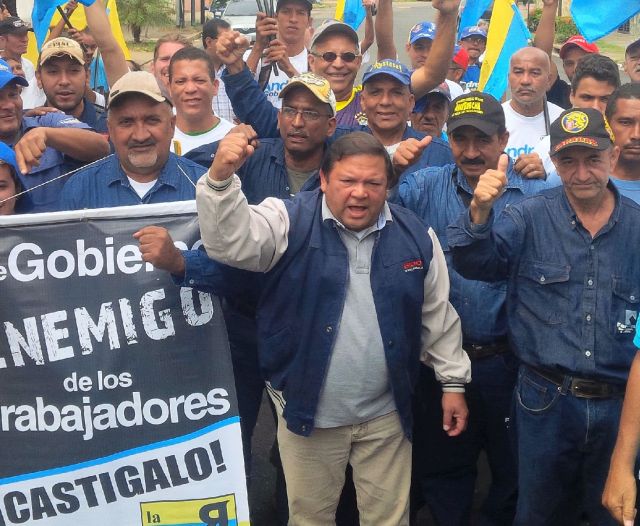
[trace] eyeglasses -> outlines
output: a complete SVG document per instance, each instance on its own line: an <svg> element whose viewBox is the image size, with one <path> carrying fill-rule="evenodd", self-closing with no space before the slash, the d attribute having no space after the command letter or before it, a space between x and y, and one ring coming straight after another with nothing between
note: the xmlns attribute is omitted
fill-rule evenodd
<svg viewBox="0 0 640 526"><path fill-rule="evenodd" d="M350 63L356 60L359 55L352 52L348 52L339 54L329 51L321 54L315 53L310 53L314 56L322 58L325 61L330 63L335 61L339 56L343 62Z"/></svg>
<svg viewBox="0 0 640 526"><path fill-rule="evenodd" d="M292 107L284 106L280 109L284 117L290 120L294 120L299 113L304 121L309 122L318 121L322 117L332 117L328 114L322 114L316 111L312 110L300 110Z"/></svg>

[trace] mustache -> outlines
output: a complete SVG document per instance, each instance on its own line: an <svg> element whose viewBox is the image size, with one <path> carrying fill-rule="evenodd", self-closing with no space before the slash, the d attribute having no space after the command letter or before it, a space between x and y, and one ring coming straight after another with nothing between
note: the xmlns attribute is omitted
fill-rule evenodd
<svg viewBox="0 0 640 526"><path fill-rule="evenodd" d="M301 131L292 131L287 134L288 137L299 137L306 138L307 136L307 134L305 132Z"/></svg>
<svg viewBox="0 0 640 526"><path fill-rule="evenodd" d="M483 160L478 158L474 159L471 159L465 158L461 160L461 164L466 165L483 165L484 161Z"/></svg>
<svg viewBox="0 0 640 526"><path fill-rule="evenodd" d="M153 140L139 141L132 140L127 143L127 147L131 148L135 147L139 147L154 146L157 142Z"/></svg>

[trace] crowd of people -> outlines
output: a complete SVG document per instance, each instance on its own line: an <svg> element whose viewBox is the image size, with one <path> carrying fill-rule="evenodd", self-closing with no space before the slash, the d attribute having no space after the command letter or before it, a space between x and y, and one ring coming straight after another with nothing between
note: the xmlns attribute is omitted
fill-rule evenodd
<svg viewBox="0 0 640 526"><path fill-rule="evenodd" d="M531 526L633 524L637 481L635 464L640 437L640 339L635 329L640 302L640 240L640 39L626 47L624 69L631 82L622 84L618 65L580 35L572 36L558 49L567 83L553 58L558 0L545 0L534 41L511 56L508 75L509 96L501 100L478 90L488 24L457 28L460 0L431 0L437 20L417 22L407 35L394 35L392 0L367 1L364 39L346 23L329 19L313 28L311 0L278 0L274 16L258 13L254 46L223 19L207 20L198 43L176 33L158 38L148 72L127 59L113 35L101 0L77 0L84 5L88 27L78 31L61 22L52 28L35 65L26 58L29 24L8 11L0 19L0 215L62 211L196 199L204 249L179 251L167 230L152 224L135 233L143 259L172 274L175 284L215 293L222 301L234 369L248 482L251 491L251 441L265 389L277 420L278 519L283 525L416 525L418 510L427 505L438 526L471 525L479 455L485 451L491 476L488 494L475 518L478 524ZM410 64L399 62L397 42L403 42ZM363 59L375 41L377 56ZM68 15L78 6L74 0L65 7Z"/></svg>

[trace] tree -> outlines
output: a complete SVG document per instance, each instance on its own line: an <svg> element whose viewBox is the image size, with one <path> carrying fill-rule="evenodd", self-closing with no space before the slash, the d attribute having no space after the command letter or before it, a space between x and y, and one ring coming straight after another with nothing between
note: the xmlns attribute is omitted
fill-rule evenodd
<svg viewBox="0 0 640 526"><path fill-rule="evenodd" d="M161 26L170 25L173 21L173 6L166 0L118 0L118 6L121 22L127 24L130 28L135 42L140 42L141 31L143 26Z"/></svg>

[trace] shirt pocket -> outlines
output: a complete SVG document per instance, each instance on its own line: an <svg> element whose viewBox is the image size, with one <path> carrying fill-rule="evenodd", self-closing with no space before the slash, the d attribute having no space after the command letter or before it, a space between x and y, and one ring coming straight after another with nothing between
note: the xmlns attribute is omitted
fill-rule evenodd
<svg viewBox="0 0 640 526"><path fill-rule="evenodd" d="M640 300L640 287L635 283L626 279L613 276L612 281L611 326L616 337L631 338L635 333L635 328L637 319Z"/></svg>
<svg viewBox="0 0 640 526"><path fill-rule="evenodd" d="M550 262L528 261L523 261L518 270L517 281L517 303L516 310L524 317L532 317L547 325L563 325L567 323L569 303L569 288L570 266Z"/></svg>

